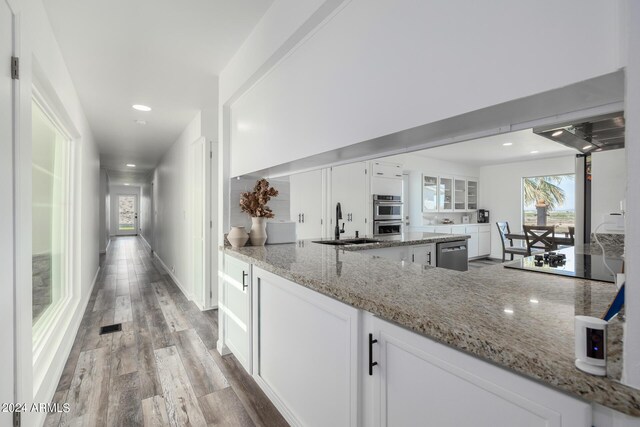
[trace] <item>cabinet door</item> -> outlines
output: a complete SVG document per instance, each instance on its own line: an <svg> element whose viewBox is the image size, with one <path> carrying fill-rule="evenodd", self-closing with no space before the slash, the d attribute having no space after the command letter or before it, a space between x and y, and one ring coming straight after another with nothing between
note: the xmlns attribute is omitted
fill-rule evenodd
<svg viewBox="0 0 640 427"><path fill-rule="evenodd" d="M256 291L256 342L254 354L254 378L291 425L308 426L360 426L358 418L358 343L359 319L358 310L258 268L254 268Z"/></svg>
<svg viewBox="0 0 640 427"><path fill-rule="evenodd" d="M372 398L365 403L365 418L376 427L384 426L397 427L423 425L443 427L473 426L480 427L574 427L591 425L591 409L589 404L573 398L441 344L375 317L366 320L373 326L366 328L377 341L372 347L372 360L377 362L368 376L368 362L363 373L369 384Z"/></svg>
<svg viewBox="0 0 640 427"><path fill-rule="evenodd" d="M467 199L467 184L466 179L462 178L454 178L454 211L466 211L467 209L466 205Z"/></svg>
<svg viewBox="0 0 640 427"><path fill-rule="evenodd" d="M436 266L436 250L435 244L429 244L427 245L422 245L412 246L412 261L418 264L430 266Z"/></svg>
<svg viewBox="0 0 640 427"><path fill-rule="evenodd" d="M372 177L379 177L399 179L403 178L402 177L402 165L394 163L375 161L374 160L373 165Z"/></svg>
<svg viewBox="0 0 640 427"><path fill-rule="evenodd" d="M439 177L438 198L438 210L442 212L453 211L453 178L447 177Z"/></svg>
<svg viewBox="0 0 640 427"><path fill-rule="evenodd" d="M224 261L223 291L219 303L219 308L223 314L223 325L221 329L223 334L223 344L231 351L246 370L251 373L251 315L251 266L247 263L225 254Z"/></svg>
<svg viewBox="0 0 640 427"><path fill-rule="evenodd" d="M399 246L397 247L383 248L362 250L357 252L363 253L369 255L377 256L389 259L395 261L404 261L408 262L412 260L411 252L408 246Z"/></svg>
<svg viewBox="0 0 640 427"><path fill-rule="evenodd" d="M422 175L422 212L438 212L438 177L434 176Z"/></svg>
<svg viewBox="0 0 640 427"><path fill-rule="evenodd" d="M478 183L477 179L471 179L467 181L467 210L473 211L478 209Z"/></svg>
<svg viewBox="0 0 640 427"><path fill-rule="evenodd" d="M468 254L468 258L475 258L479 256L479 234L477 229L465 233L471 236L467 241Z"/></svg>
<svg viewBox="0 0 640 427"><path fill-rule="evenodd" d="M367 234L368 227L367 214L369 212L367 184L366 163L362 162L346 165L331 168L331 198L332 202L329 208L332 219L330 230L330 235L333 236L333 231L336 224L335 217L336 205L339 201L341 205L343 217L339 222L340 227L345 223L345 232L342 237L353 237L358 230L362 235Z"/></svg>
<svg viewBox="0 0 640 427"><path fill-rule="evenodd" d="M482 228L479 233L479 256L489 256L491 253L491 233L489 228Z"/></svg>
<svg viewBox="0 0 640 427"><path fill-rule="evenodd" d="M310 239L323 237L323 179L321 170L307 172L293 175L290 177L291 211L291 220L296 222L297 239Z"/></svg>

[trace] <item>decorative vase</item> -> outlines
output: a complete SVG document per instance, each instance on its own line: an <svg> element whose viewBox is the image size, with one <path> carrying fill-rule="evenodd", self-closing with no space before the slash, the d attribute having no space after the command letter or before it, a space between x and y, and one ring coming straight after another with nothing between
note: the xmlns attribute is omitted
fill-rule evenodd
<svg viewBox="0 0 640 427"><path fill-rule="evenodd" d="M252 217L252 224L251 229L249 235L252 246L264 246L267 239L266 228L266 217Z"/></svg>
<svg viewBox="0 0 640 427"><path fill-rule="evenodd" d="M232 246L232 247L237 248L243 247L249 239L249 235L246 231L244 226L233 226L227 236L227 239Z"/></svg>

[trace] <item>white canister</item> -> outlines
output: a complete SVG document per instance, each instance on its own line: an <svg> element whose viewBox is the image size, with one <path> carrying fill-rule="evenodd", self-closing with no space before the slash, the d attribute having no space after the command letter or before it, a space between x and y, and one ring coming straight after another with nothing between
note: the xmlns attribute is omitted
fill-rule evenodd
<svg viewBox="0 0 640 427"><path fill-rule="evenodd" d="M244 226L233 226L227 236L227 239L231 245L235 248L243 247L247 242L249 238L249 234L246 231Z"/></svg>

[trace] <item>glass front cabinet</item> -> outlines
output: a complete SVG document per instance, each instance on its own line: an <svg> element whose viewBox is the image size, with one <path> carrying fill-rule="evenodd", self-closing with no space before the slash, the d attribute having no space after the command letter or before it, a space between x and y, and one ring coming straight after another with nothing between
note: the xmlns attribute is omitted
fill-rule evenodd
<svg viewBox="0 0 640 427"><path fill-rule="evenodd" d="M468 179L467 182L467 210L474 211L478 209L478 181L475 179Z"/></svg>
<svg viewBox="0 0 640 427"><path fill-rule="evenodd" d="M450 177L439 177L439 202L438 206L440 212L448 212L453 211L453 184L454 180Z"/></svg>
<svg viewBox="0 0 640 427"><path fill-rule="evenodd" d="M432 176L422 175L422 194L423 198L422 202L422 212L438 212L438 176Z"/></svg>

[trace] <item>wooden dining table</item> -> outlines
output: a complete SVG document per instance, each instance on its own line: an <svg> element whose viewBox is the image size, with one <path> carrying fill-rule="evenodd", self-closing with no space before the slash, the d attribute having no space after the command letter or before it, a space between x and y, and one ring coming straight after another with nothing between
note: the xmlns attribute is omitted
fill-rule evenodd
<svg viewBox="0 0 640 427"><path fill-rule="evenodd" d="M554 236L554 242L559 246L574 246L574 240L570 237L562 237ZM514 232L505 234L506 239L519 240L526 240L526 234L523 232Z"/></svg>

